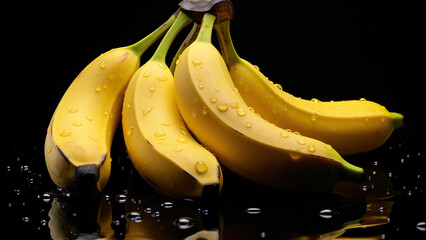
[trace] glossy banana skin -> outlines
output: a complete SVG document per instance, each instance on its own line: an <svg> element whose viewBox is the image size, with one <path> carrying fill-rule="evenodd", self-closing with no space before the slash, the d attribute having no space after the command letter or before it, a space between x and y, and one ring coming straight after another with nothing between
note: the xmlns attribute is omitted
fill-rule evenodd
<svg viewBox="0 0 426 240"><path fill-rule="evenodd" d="M201 143L216 153L219 161L231 170L249 179L269 186L298 191L327 191L336 183L341 180L346 180L358 182L363 179L363 170L344 161L337 152L328 145L317 140L287 131L266 121L252 111L250 107L242 99L233 83L225 63L220 54L210 42L212 25L215 17L205 13L206 22L202 23L199 36L180 56L175 73L175 90L178 107L188 127Z"/></svg>
<svg viewBox="0 0 426 240"><path fill-rule="evenodd" d="M77 183L79 174L84 178L91 178L90 183L100 191L104 188L109 178L111 165L110 150L113 136L121 117L121 107L125 89L129 80L139 65L139 56L129 48L117 48L101 55L89 64L76 78L63 96L55 111L48 128L45 144L45 157L48 170L52 179L57 186L67 189L80 188ZM86 182L80 186L84 188L91 184Z"/></svg>
<svg viewBox="0 0 426 240"><path fill-rule="evenodd" d="M153 57L138 70L131 80L126 91L123 108L122 121L124 138L129 155L137 171L153 186L164 194L181 197L203 197L207 195L218 196L222 186L222 174L220 166L215 156L196 141L186 127L177 107L174 92L174 79L172 74L165 62L165 54L172 41L182 27L189 23L189 17L181 13L176 21L164 38Z"/></svg>
<svg viewBox="0 0 426 240"><path fill-rule="evenodd" d="M394 130L402 126L403 115L387 111L385 107L374 102L363 99L357 100L323 102L316 99L308 100L298 98L284 91L279 84L275 84L262 74L257 67L238 56L232 43L229 26L231 22L227 21L215 26L216 32L220 40L221 50L233 81L245 102L264 118L282 128L289 129L332 145L340 154L351 154L369 151L377 148L384 144Z"/></svg>

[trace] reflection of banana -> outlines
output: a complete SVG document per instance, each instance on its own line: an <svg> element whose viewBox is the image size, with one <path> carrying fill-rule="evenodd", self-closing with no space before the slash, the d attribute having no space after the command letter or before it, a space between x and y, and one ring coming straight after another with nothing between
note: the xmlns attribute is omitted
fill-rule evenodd
<svg viewBox="0 0 426 240"><path fill-rule="evenodd" d="M110 150L113 135L121 116L122 101L127 83L139 66L141 54L165 32L175 19L173 15L167 22L141 41L131 46L113 49L103 54L90 63L77 77L65 93L57 107L48 128L45 144L45 157L48 170L53 181L60 187L69 189L76 188L77 190L86 189L91 191L97 189L101 191L105 186L109 178L111 165Z"/></svg>
<svg viewBox="0 0 426 240"><path fill-rule="evenodd" d="M301 99L283 91L281 86L272 82L260 72L258 68L238 56L232 42L229 29L230 21L226 21L215 26L217 34L220 40L221 50L233 81L243 98L249 106L254 108L262 117L282 128L288 128L310 137L318 139L332 145L340 154L350 154L372 150L382 145L389 137L394 129L402 125L402 115L397 113L389 113L386 108L376 103L363 99L350 101L322 102L316 99L308 100Z"/></svg>
<svg viewBox="0 0 426 240"><path fill-rule="evenodd" d="M128 152L135 167L142 176L155 187L164 193L176 196L197 197L207 194L218 195L221 185L221 170L219 164L214 156L192 138L181 117L175 101L173 76L165 62L166 53L171 43L180 30L189 23L190 18L181 12L179 17L164 38L151 59L139 69L130 82L125 95L122 121L125 141Z"/></svg>
<svg viewBox="0 0 426 240"><path fill-rule="evenodd" d="M337 181L346 180L359 182L363 177L363 170L344 161L339 154L330 147L322 142L280 128L264 120L253 112L246 104L235 88L222 57L211 43L211 33L216 16L206 13L197 39L181 55L175 73L175 89L178 106L185 121L198 140L214 152L222 163L231 170L252 180L271 186L292 190L304 191L309 190L329 190Z"/></svg>

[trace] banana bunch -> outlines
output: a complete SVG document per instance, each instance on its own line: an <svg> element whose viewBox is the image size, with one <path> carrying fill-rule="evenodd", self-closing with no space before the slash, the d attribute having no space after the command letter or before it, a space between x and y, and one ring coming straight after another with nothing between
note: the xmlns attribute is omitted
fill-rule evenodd
<svg viewBox="0 0 426 240"><path fill-rule="evenodd" d="M220 193L223 183L221 164L238 174L253 181L272 187L294 191L328 191L339 181L361 182L364 177L363 169L346 162L335 149L344 154L363 152L376 148L385 142L394 129L402 126L402 115L388 112L384 107L369 101L351 101L331 102L309 101L297 98L283 91L280 86L271 82L250 63L238 57L231 40L228 20L216 23L216 15L208 12L204 13L201 24L195 24L179 50L170 67L166 64L166 56L173 41L180 31L193 20L186 13L179 11L155 31L134 45L110 50L97 58L80 73L68 89L59 103L48 127L45 144L45 159L50 176L56 185L65 189L85 192L102 191L108 181L111 168L110 150L114 133L121 119L126 148L134 167L147 182L164 194L181 197L203 197L216 196ZM140 67L140 55L160 37L165 34L152 57ZM221 48L221 54L211 42L213 28L217 34Z"/></svg>

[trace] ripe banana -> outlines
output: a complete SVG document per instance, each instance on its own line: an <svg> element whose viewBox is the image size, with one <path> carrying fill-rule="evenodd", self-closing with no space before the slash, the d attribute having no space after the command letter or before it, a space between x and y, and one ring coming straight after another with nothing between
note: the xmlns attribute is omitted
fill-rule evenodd
<svg viewBox="0 0 426 240"><path fill-rule="evenodd" d="M86 190L90 191L97 190L101 191L108 182L111 167L110 148L114 133L121 117L122 100L124 96L124 91L131 77L139 67L141 54L169 28L176 18L172 16L161 26L152 33L134 45L113 49L101 55L94 60L80 73L67 90L60 101L49 124L45 141L45 158L48 171L53 181L58 186L70 190Z"/></svg>
<svg viewBox="0 0 426 240"><path fill-rule="evenodd" d="M322 102L316 99L308 100L301 99L283 91L279 84L275 84L262 74L257 67L245 60L240 58L236 52L231 39L230 30L230 20L215 25L215 29L221 46L221 51L233 81L243 98L249 106L254 108L263 118L282 128L293 130L310 137L318 139L332 145L340 154L351 154L369 151L379 147L389 138L394 129L401 127L403 116L397 113L388 112L385 107L374 102L363 99L358 100Z"/></svg>
<svg viewBox="0 0 426 240"><path fill-rule="evenodd" d="M173 75L165 63L166 54L173 40L180 30L190 22L190 18L185 13L181 12L176 21L164 37L151 59L140 68L130 81L125 95L122 118L123 132L127 150L134 166L141 175L152 185L160 191L168 195L187 197L202 197L209 194L218 195L222 185L222 175L220 166L213 154L207 150L192 138L180 114L175 101Z"/></svg>
<svg viewBox="0 0 426 240"><path fill-rule="evenodd" d="M364 177L364 170L348 163L330 146L320 141L297 134L280 128L266 121L252 111L240 96L232 81L225 63L217 49L211 43L211 37L215 16L207 12L203 18L201 28L196 40L181 54L175 72L175 90L178 107L188 127L199 141L214 152L220 162L231 170L249 179L269 186L298 191L328 191L337 182L341 180L360 182Z"/></svg>

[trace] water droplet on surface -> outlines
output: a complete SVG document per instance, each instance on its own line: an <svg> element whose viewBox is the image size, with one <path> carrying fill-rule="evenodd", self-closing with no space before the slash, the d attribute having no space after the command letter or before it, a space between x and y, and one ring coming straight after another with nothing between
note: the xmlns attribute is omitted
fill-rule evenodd
<svg viewBox="0 0 426 240"><path fill-rule="evenodd" d="M156 79L160 81L166 81L167 79L165 76L161 75L159 76L157 76Z"/></svg>
<svg viewBox="0 0 426 240"><path fill-rule="evenodd" d="M117 194L115 197L115 201L119 203L125 203L127 200L127 195L123 194Z"/></svg>
<svg viewBox="0 0 426 240"><path fill-rule="evenodd" d="M170 127L171 126L169 122L162 122L161 125L168 127Z"/></svg>
<svg viewBox="0 0 426 240"><path fill-rule="evenodd" d="M196 109L193 109L191 113L192 117L195 118L197 116Z"/></svg>
<svg viewBox="0 0 426 240"><path fill-rule="evenodd" d="M216 87L215 90L217 92L221 91L220 90L220 87Z"/></svg>
<svg viewBox="0 0 426 240"><path fill-rule="evenodd" d="M237 109L236 111L238 116L245 116L247 114L245 110L243 109Z"/></svg>
<svg viewBox="0 0 426 240"><path fill-rule="evenodd" d="M359 101L366 101L366 99L364 98L360 98Z"/></svg>
<svg viewBox="0 0 426 240"><path fill-rule="evenodd" d="M52 149L52 147L50 146L48 146L47 151L47 153L50 153Z"/></svg>
<svg viewBox="0 0 426 240"><path fill-rule="evenodd" d="M318 114L316 113L311 113L311 120L312 122L316 122L316 121L318 118Z"/></svg>
<svg viewBox="0 0 426 240"><path fill-rule="evenodd" d="M246 213L251 214L259 214L261 213L261 209L259 208L249 208L245 210Z"/></svg>
<svg viewBox="0 0 426 240"><path fill-rule="evenodd" d="M301 145L305 145L306 143L307 142L303 139L301 138L297 140L297 143Z"/></svg>
<svg viewBox="0 0 426 240"><path fill-rule="evenodd" d="M217 98L215 97L211 97L210 100L211 103L216 103L217 102Z"/></svg>
<svg viewBox="0 0 426 240"><path fill-rule="evenodd" d="M74 121L72 125L75 126L83 126L83 123L79 121L76 121L75 123Z"/></svg>
<svg viewBox="0 0 426 240"><path fill-rule="evenodd" d="M245 124L246 128L251 128L252 127L252 123L250 122L248 122Z"/></svg>
<svg viewBox="0 0 426 240"><path fill-rule="evenodd" d="M142 115L145 116L149 114L153 109L153 107L150 107L142 110Z"/></svg>
<svg viewBox="0 0 426 240"><path fill-rule="evenodd" d="M155 86L151 86L147 89L151 92L153 92L157 89L156 88Z"/></svg>
<svg viewBox="0 0 426 240"><path fill-rule="evenodd" d="M63 130L60 134L60 136L65 137L67 137L71 135L72 134L70 130L68 129Z"/></svg>
<svg viewBox="0 0 426 240"><path fill-rule="evenodd" d="M165 64L161 63L158 64L158 65L160 68L164 70L168 69L168 68Z"/></svg>
<svg viewBox="0 0 426 240"><path fill-rule="evenodd" d="M221 103L217 105L217 109L222 112L223 112L227 111L229 107L228 108L228 104Z"/></svg>
<svg viewBox="0 0 426 240"><path fill-rule="evenodd" d="M172 223L180 229L183 230L192 228L195 224L193 219L188 217L181 217L177 219Z"/></svg>
<svg viewBox="0 0 426 240"><path fill-rule="evenodd" d="M283 89L281 85L277 83L274 84L274 85L278 90L282 91Z"/></svg>
<svg viewBox="0 0 426 240"><path fill-rule="evenodd" d="M195 168L198 173L202 174L207 172L208 171L208 167L206 163L205 162L200 160L201 161L197 161L195 164Z"/></svg>
<svg viewBox="0 0 426 240"><path fill-rule="evenodd" d="M89 116L88 116L85 118L89 121L93 121L93 117Z"/></svg>
<svg viewBox="0 0 426 240"><path fill-rule="evenodd" d="M78 110L78 108L76 107L71 107L69 110L70 113L76 113Z"/></svg>
<svg viewBox="0 0 426 240"><path fill-rule="evenodd" d="M280 134L280 136L284 138L288 138L290 133L290 131L286 130L284 132L283 130Z"/></svg>
<svg viewBox="0 0 426 240"><path fill-rule="evenodd" d="M330 219L332 218L334 214L332 210L330 209L323 209L325 210L321 210L319 213L319 216L325 219Z"/></svg>
<svg viewBox="0 0 426 240"><path fill-rule="evenodd" d="M165 202L161 204L162 207L168 209L173 208L174 204L171 202Z"/></svg>
<svg viewBox="0 0 426 240"><path fill-rule="evenodd" d="M202 64L203 63L199 60L192 60L192 63L194 66L198 66Z"/></svg>
<svg viewBox="0 0 426 240"><path fill-rule="evenodd" d="M203 106L202 109L202 113L203 115L207 115L208 111L206 106Z"/></svg>
<svg viewBox="0 0 426 240"><path fill-rule="evenodd" d="M143 218L142 219L142 214L140 212L134 211L132 211L127 214L127 218L131 221L135 223L139 223L142 222Z"/></svg>
<svg viewBox="0 0 426 240"><path fill-rule="evenodd" d="M178 146L173 150L176 152L180 152L184 151L184 148Z"/></svg>
<svg viewBox="0 0 426 240"><path fill-rule="evenodd" d="M165 137L167 134L163 131L156 131L154 134L155 137Z"/></svg>
<svg viewBox="0 0 426 240"><path fill-rule="evenodd" d="M103 112L106 117L108 114L108 108L106 106L104 109L104 112Z"/></svg>
<svg viewBox="0 0 426 240"><path fill-rule="evenodd" d="M205 88L204 87L204 84L202 83L201 83L197 86L201 89Z"/></svg>
<svg viewBox="0 0 426 240"><path fill-rule="evenodd" d="M425 232L426 230L426 222L420 222L416 224L416 228L420 231Z"/></svg>
<svg viewBox="0 0 426 240"><path fill-rule="evenodd" d="M187 140L184 138L177 138L177 140L176 141L180 143L185 144L187 143Z"/></svg>
<svg viewBox="0 0 426 240"><path fill-rule="evenodd" d="M127 135L129 136L133 133L134 127L135 126L131 126L127 131Z"/></svg>
<svg viewBox="0 0 426 240"><path fill-rule="evenodd" d="M307 150L308 148L308 151L312 153L316 151L316 147L312 144L309 144Z"/></svg>
<svg viewBox="0 0 426 240"><path fill-rule="evenodd" d="M301 155L300 151L296 150L291 151L289 153L290 157L294 160L298 160L301 156Z"/></svg>
<svg viewBox="0 0 426 240"><path fill-rule="evenodd" d="M200 75L198 78L198 81L202 81L202 77Z"/></svg>
<svg viewBox="0 0 426 240"><path fill-rule="evenodd" d="M313 99L312 97L311 102L315 102L316 103L320 102L318 99L314 98Z"/></svg>
<svg viewBox="0 0 426 240"><path fill-rule="evenodd" d="M99 65L100 69L105 69L107 65L106 61L102 60Z"/></svg>
<svg viewBox="0 0 426 240"><path fill-rule="evenodd" d="M143 73L144 78L145 77L147 77L151 76L151 72L147 71Z"/></svg>
<svg viewBox="0 0 426 240"><path fill-rule="evenodd" d="M232 102L234 103L230 103L230 106L235 109L239 108L239 106L238 102Z"/></svg>

